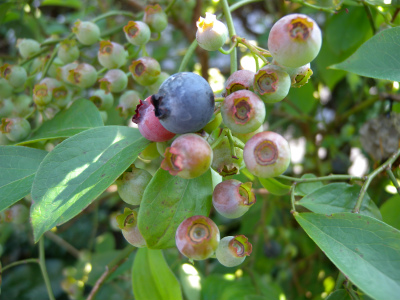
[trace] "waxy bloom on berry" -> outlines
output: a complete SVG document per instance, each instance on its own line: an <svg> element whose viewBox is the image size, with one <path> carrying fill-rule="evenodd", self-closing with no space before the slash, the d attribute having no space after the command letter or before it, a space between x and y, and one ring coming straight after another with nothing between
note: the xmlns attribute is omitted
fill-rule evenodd
<svg viewBox="0 0 400 300"><path fill-rule="evenodd" d="M183 221L177 229L175 239L177 248L182 254L191 259L198 260L203 260L208 258L214 254L218 246L220 239L219 229L213 221L207 217L199 215L197 216L193 216Z"/></svg>
<svg viewBox="0 0 400 300"><path fill-rule="evenodd" d="M321 31L316 22L308 16L301 14L291 14L282 18L275 23L271 29L268 40L268 48L273 58L281 65L289 67L300 67L312 61L316 57L320 50L322 41Z"/></svg>

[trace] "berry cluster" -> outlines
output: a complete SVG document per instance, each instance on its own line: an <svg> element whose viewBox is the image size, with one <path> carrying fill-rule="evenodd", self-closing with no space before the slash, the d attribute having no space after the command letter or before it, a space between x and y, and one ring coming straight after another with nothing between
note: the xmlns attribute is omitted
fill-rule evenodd
<svg viewBox="0 0 400 300"><path fill-rule="evenodd" d="M316 22L304 15L290 15L281 19L273 26L268 43L273 60L254 73L247 70L236 71L226 80L224 97L221 106L215 108L213 92L206 81L194 73L177 73L167 78L160 87L158 92L139 104L133 119L144 137L154 142L165 142L158 149L163 158L160 166L172 175L188 179L195 178L205 173L210 167L224 177L237 174L244 167L254 175L265 178L278 176L285 172L290 163L290 151L288 142L278 133L262 130L266 112L265 104L281 101L288 94L290 87L299 87L305 84L312 73L309 62L318 54L321 44L321 34ZM238 265L251 253L252 247L247 238L242 235L224 237L221 241L218 228L212 220L204 216L196 215L183 220L177 229L175 238L177 247L182 254L193 260L201 260L215 256L221 264L230 267ZM227 218L238 218L245 214L256 201L251 182L243 183L235 179L227 179L215 186L212 199L213 206L218 213ZM197 22L198 29L196 39L201 47L209 51L217 50L225 43L227 36L226 26L210 14ZM148 69L141 67L147 60L132 64L130 69L133 75L147 71L159 71L155 63L148 62ZM144 186L129 179L130 189L142 190Z"/></svg>
<svg viewBox="0 0 400 300"><path fill-rule="evenodd" d="M167 27L167 16L158 4L147 6L142 20L131 20L122 28L128 44L124 45L108 40L102 40L102 32L95 22L76 20L70 36L62 41L48 44L55 45L51 57L36 56L44 46L33 40L23 39L18 42L19 52L23 59L32 61L28 68L6 64L0 67L0 116L2 120L0 128L8 142L21 142L29 136L32 126L36 128L59 112L68 108L74 100L83 96L94 103L106 123L107 112L114 107L114 98L119 97L117 109L123 118L131 117L143 137L152 142L139 156L140 160L151 161L174 176L189 180L199 177L212 168L225 179L214 187L212 202L216 212L226 218L238 218L244 215L256 201L251 182L244 183L229 177L237 174L244 168L257 177L265 178L278 176L286 171L290 163L290 151L288 142L278 133L263 130L266 113L266 105L283 100L291 87L299 87L305 84L312 73L310 63L318 53L321 45L321 33L316 22L304 15L290 15L281 19L272 27L268 42L269 51L256 52L264 58L265 65L255 72L244 70L233 72L226 82L223 97L216 97L208 82L200 76L191 72L180 72L172 75L162 72L159 62L147 54L145 46L155 35L159 35ZM230 267L238 265L251 253L252 245L244 235L228 236L221 239L217 225L206 216L195 215L183 220L176 230L176 245L180 252L190 259L201 260L215 256L221 264ZM139 206L134 209L127 208L116 218L118 225L127 241L137 247L146 247L146 242L138 228L138 211L145 191L153 177L148 171L132 166L116 182L120 198L130 205ZM219 50L226 42L228 35L227 27L213 15L207 14L197 22L196 40L201 48L210 51ZM97 62L101 71L81 59L82 49L90 46L97 47ZM233 42L247 45L242 38L232 37ZM32 97L21 92L31 85ZM134 83L130 82L129 77L133 77ZM131 50L138 46L138 51Z"/></svg>

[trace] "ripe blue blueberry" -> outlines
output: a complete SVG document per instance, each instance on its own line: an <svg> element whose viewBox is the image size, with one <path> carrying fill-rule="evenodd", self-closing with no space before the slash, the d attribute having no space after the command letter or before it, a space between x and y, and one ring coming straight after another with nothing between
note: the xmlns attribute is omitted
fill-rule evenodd
<svg viewBox="0 0 400 300"><path fill-rule="evenodd" d="M159 118L162 125L168 130L177 134L189 133L198 131L204 127L211 120L214 110L214 97L212 89L206 80L197 74L189 72L181 72L171 76L161 85L158 93L152 96L151 100L155 108L155 115Z"/></svg>

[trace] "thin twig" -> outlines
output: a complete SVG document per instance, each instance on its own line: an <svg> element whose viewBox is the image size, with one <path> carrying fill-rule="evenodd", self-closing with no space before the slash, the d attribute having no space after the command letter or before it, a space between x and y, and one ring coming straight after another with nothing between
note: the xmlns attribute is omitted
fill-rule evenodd
<svg viewBox="0 0 400 300"><path fill-rule="evenodd" d="M109 276L117 270L119 266L120 266L127 260L128 256L132 253L135 248L130 245L129 245L123 249L116 258L107 265L106 264L105 270L104 272L96 282L87 299L88 300L93 300L100 288L109 277Z"/></svg>
<svg viewBox="0 0 400 300"><path fill-rule="evenodd" d="M384 170L388 167L392 165L400 155L400 149L398 149L398 151L394 154L384 163L372 172L366 176L366 180L363 185L362 187L355 206L353 210L353 213L359 213L364 197L370 184L375 177Z"/></svg>

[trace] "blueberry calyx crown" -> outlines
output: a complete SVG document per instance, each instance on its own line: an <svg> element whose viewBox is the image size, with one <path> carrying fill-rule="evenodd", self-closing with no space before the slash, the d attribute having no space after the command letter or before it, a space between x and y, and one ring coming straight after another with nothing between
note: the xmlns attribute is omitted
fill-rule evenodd
<svg viewBox="0 0 400 300"><path fill-rule="evenodd" d="M153 105L155 109L155 115L158 119L162 119L168 117L169 115L169 110L165 108L162 108L160 107L162 103L163 97L163 96L156 94L155 94L151 96L151 102Z"/></svg>

